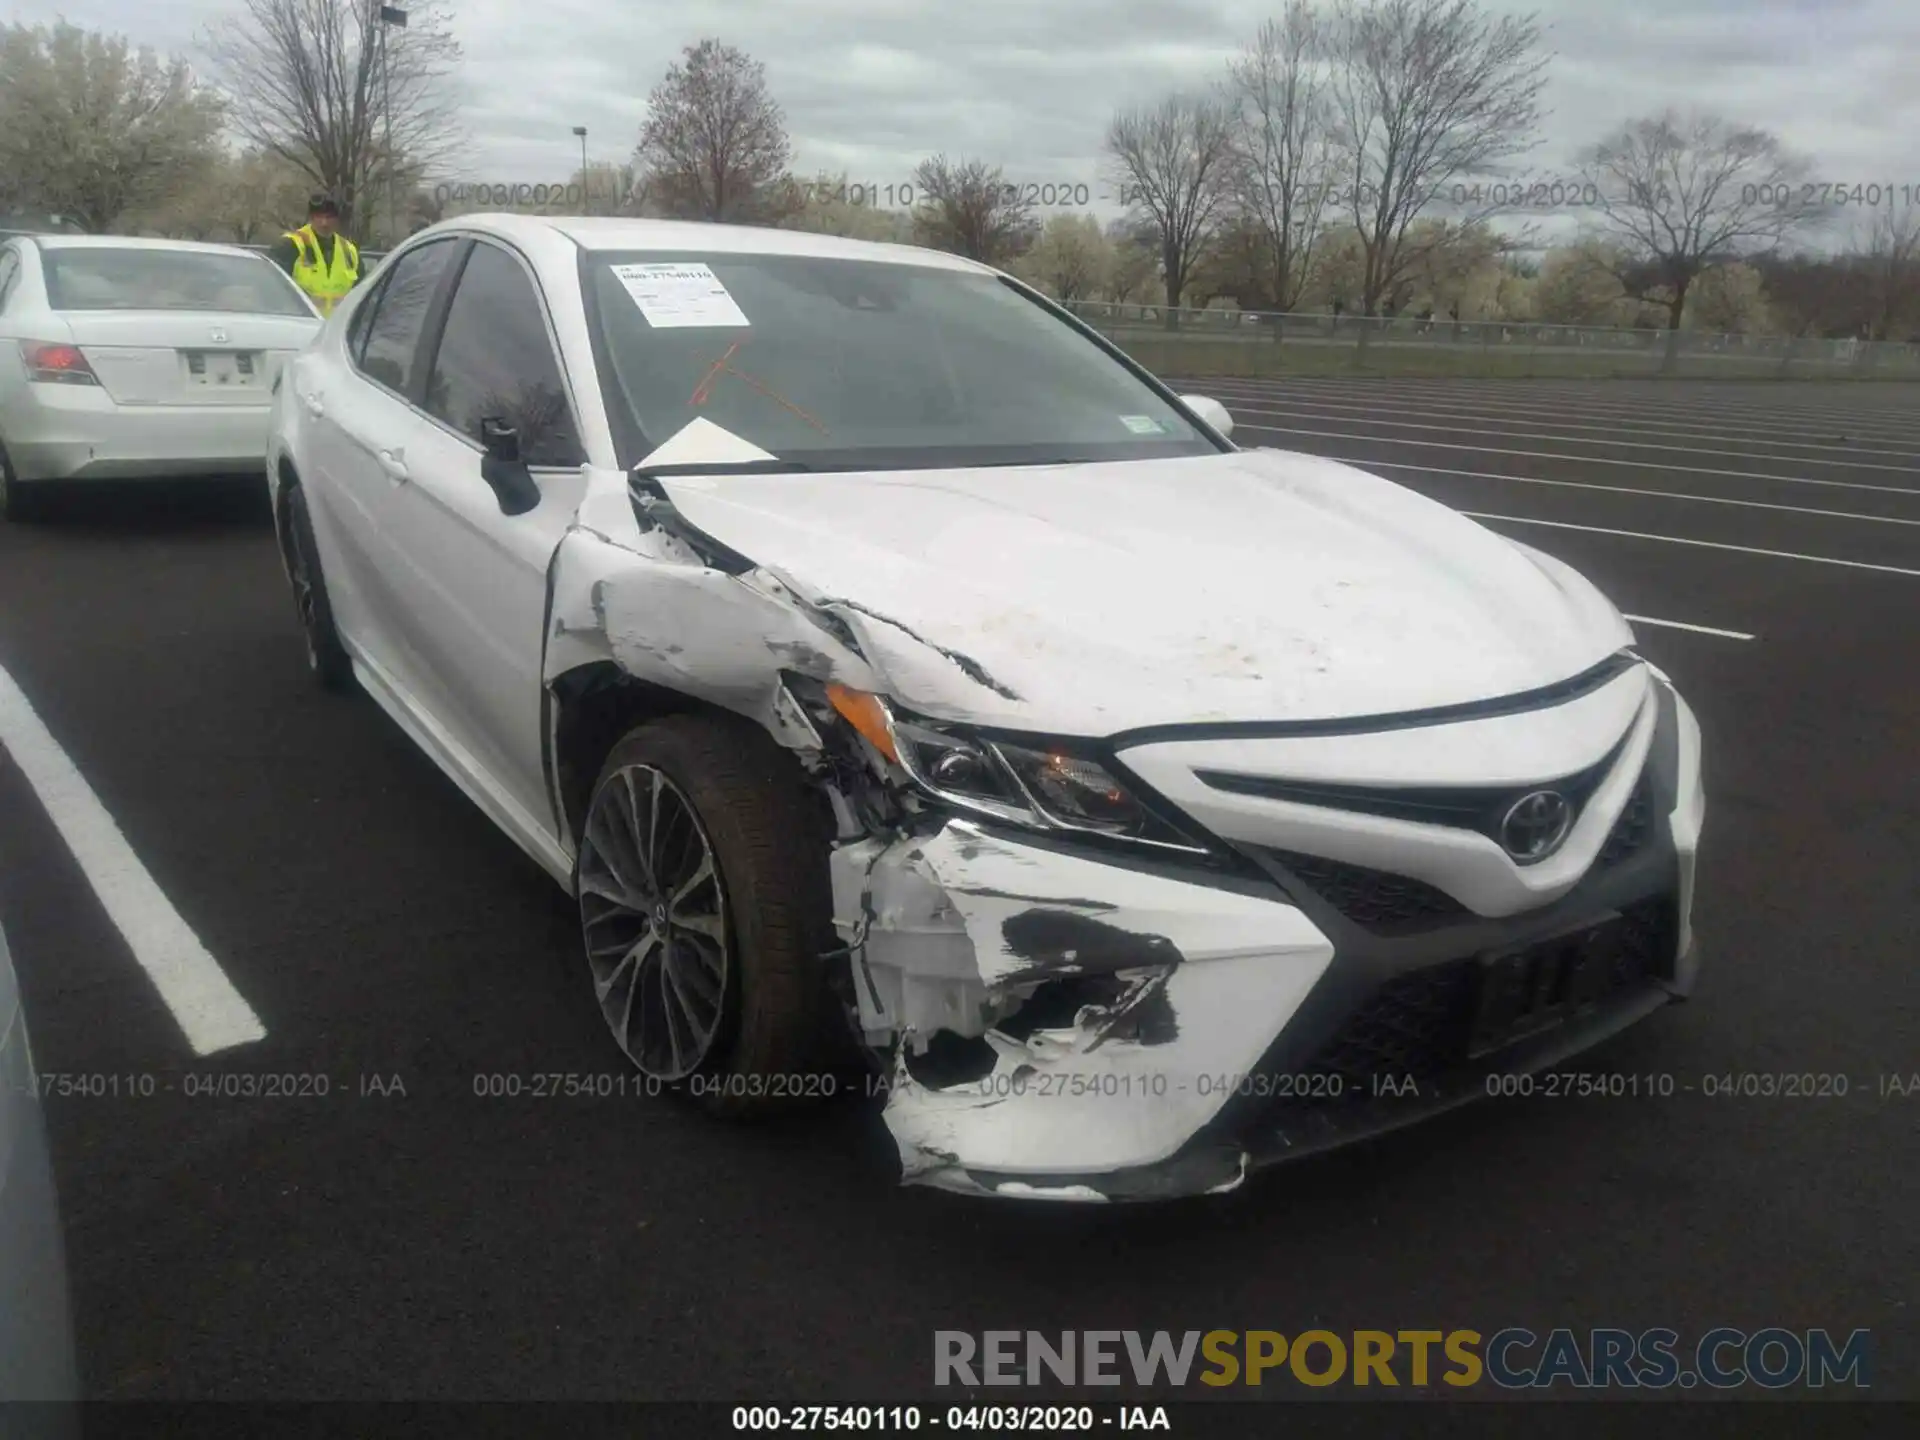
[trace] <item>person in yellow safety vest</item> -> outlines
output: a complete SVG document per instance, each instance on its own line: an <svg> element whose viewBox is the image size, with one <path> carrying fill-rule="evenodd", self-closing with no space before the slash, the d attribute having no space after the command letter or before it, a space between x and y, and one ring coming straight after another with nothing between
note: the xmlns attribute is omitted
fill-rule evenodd
<svg viewBox="0 0 1920 1440"><path fill-rule="evenodd" d="M317 194L310 200L308 224L285 234L272 250L272 257L325 315L360 282L360 254L354 243L338 233L340 208L330 195Z"/></svg>

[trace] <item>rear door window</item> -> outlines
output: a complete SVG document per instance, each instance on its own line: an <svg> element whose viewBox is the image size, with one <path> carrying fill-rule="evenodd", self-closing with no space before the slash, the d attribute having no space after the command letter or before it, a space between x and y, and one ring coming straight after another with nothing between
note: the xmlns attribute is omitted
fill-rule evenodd
<svg viewBox="0 0 1920 1440"><path fill-rule="evenodd" d="M356 362L360 370L369 378L405 397L415 396L417 382L422 379L419 362L420 342L432 303L459 242L453 238L426 243L396 258L388 268L380 293L372 300L372 312Z"/></svg>

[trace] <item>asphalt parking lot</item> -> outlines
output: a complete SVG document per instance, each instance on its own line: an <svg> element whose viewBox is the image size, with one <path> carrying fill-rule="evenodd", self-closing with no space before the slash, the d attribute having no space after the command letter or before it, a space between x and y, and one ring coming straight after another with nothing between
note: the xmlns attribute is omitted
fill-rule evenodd
<svg viewBox="0 0 1920 1440"><path fill-rule="evenodd" d="M1241 443L1307 450L1377 469L1581 568L1634 619L1645 653L1677 680L1703 724L1708 804L1696 920L1707 960L1699 992L1579 1062L1583 1072L1675 1077L1672 1095L1496 1100L1362 1147L1257 1175L1236 1193L1160 1208L1021 1207L899 1189L874 1102L849 1099L779 1127L727 1128L657 1099L483 1097L484 1076L615 1073L562 895L367 699L322 695L310 682L262 495L165 489L103 491L42 526L0 529L0 662L45 729L34 739L0 679L12 763L0 763L0 903L45 1073L118 1078L114 1093L48 1099L87 1393L95 1398L647 1398L856 1401L930 1397L934 1330L1622 1327L1872 1330L1875 1398L1920 1398L1920 1093L1900 1094L1920 1059L1920 389L1889 385L1303 379L1193 382L1230 406ZM205 947L264 1036L199 1056L145 969L188 942ZM78 804L45 746L71 759L126 843L76 828L96 867L136 859L156 888L109 914L54 814ZM1844 1095L1740 1094L1747 1076L1844 1077ZM223 1093L207 1076L279 1077L292 1094Z"/></svg>

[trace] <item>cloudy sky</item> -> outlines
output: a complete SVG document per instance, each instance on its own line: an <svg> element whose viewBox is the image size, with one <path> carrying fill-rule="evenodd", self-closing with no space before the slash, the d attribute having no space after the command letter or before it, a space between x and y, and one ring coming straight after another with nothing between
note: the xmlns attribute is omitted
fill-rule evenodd
<svg viewBox="0 0 1920 1440"><path fill-rule="evenodd" d="M647 94L684 45L715 35L763 60L794 137L800 171L847 169L851 180L881 188L907 181L920 158L939 151L999 162L1011 178L1105 190L1098 151L1104 126L1115 107L1214 79L1280 0L725 0L449 0L445 5L462 45L470 143L464 166L468 180L562 180L578 163L572 126L586 124L594 160L625 159L633 147ZM1553 56L1542 144L1525 169L1558 176L1576 149L1622 121L1672 105L1695 106L1768 127L1813 160L1818 179L1920 186L1920 0L1489 0L1492 9L1538 12ZM239 0L6 0L10 18L34 24L60 18L196 57L206 29L243 11Z"/></svg>

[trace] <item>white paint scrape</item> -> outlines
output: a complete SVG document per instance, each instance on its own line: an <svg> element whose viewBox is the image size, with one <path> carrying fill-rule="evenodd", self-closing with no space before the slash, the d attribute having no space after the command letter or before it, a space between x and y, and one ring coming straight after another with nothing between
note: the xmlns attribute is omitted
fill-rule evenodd
<svg viewBox="0 0 1920 1440"><path fill-rule="evenodd" d="M0 741L22 771L104 907L199 1056L265 1038L260 1020L149 874L83 776L40 719L12 677L0 667Z"/></svg>

